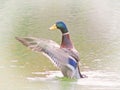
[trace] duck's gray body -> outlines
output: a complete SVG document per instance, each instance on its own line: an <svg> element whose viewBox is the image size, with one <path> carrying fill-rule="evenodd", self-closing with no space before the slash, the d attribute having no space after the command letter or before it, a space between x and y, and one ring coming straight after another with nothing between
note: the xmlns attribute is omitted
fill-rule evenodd
<svg viewBox="0 0 120 90"><path fill-rule="evenodd" d="M60 69L64 76L70 78L74 78L78 79L82 77L82 76L79 69L79 59L77 51L73 49L74 50L70 50L65 48L60 48L60 46L55 42L51 40L36 38L31 37L21 38L16 37L17 41L18 40L26 46L33 50L33 51L40 52L41 52L51 60L54 64L56 66Z"/></svg>

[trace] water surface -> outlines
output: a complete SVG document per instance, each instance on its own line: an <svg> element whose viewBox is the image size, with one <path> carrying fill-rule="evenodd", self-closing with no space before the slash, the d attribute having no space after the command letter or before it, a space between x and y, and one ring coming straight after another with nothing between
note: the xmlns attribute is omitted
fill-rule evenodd
<svg viewBox="0 0 120 90"><path fill-rule="evenodd" d="M83 90L119 90L120 88L120 29L120 1L118 0L67 0L69 1L63 0L58 1L54 0L28 0L30 1L24 0L1 0L0 3L0 82L0 89L3 90L35 90ZM59 43L61 42L61 35L59 30L53 31L49 31L48 28L58 20L63 20L67 25L69 29L71 36L73 42L76 48L80 53L81 61L81 69L82 73L88 76L88 78L77 80L70 80L63 78L61 72L44 56L40 53L33 52L15 40L15 36L24 37L29 36L43 38L51 39Z"/></svg>

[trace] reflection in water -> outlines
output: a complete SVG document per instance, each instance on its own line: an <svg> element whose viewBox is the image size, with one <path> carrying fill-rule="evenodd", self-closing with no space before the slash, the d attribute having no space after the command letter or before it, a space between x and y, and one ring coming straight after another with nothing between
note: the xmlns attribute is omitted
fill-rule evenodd
<svg viewBox="0 0 120 90"><path fill-rule="evenodd" d="M3 84L0 84L0 89L3 90L7 89L16 90L19 88L22 90L26 89L30 90L34 89L47 90L72 90L76 89L77 90L82 89L87 90L100 89L102 90L111 89L115 90L120 88L120 71L119 73L120 67L120 27L119 23L120 23L120 0L91 0L93 1L85 0L75 0L77 1L71 0L67 1L63 0L58 1L54 0L49 1L47 0L37 0L39 1L31 0L27 1L23 0L1 0L0 3L0 57L0 80ZM28 49L23 46L14 39L15 36L31 36L51 39L59 43L61 39L60 36L59 31L52 32L48 30L48 27L52 25L56 20L63 20L67 23L69 30L70 28L71 37L77 49L80 53L81 59L81 64L82 62L81 68L84 74L88 75L88 78L77 80L79 81L70 81L55 79L56 76L61 77L61 73L56 71L56 69L46 57L39 53L35 53ZM51 70L55 70L52 73ZM44 72L42 74L39 72Z"/></svg>

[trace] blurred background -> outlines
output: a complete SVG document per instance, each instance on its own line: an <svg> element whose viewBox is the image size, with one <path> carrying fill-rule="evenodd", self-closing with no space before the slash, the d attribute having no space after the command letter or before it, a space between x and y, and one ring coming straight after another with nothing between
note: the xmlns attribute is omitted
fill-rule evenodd
<svg viewBox="0 0 120 90"><path fill-rule="evenodd" d="M119 90L120 88L120 0L61 0L4 0L0 0L0 90L81 90ZM59 30L53 31L49 31L48 28L57 21L61 20L65 22L70 32L72 40L77 50L79 51L81 60L81 69L82 73L88 76L88 78L83 79L73 82L67 80L63 80L56 78L62 76L60 71L51 63L49 59L48 59L40 53L36 53L32 51L25 47L15 39L15 36L22 37L29 37L27 36L42 38L50 39L55 41L60 44L61 40L61 34Z"/></svg>

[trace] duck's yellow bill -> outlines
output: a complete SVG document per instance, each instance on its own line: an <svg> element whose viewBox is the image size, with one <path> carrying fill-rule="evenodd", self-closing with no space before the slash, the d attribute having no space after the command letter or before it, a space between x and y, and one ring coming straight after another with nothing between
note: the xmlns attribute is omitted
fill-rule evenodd
<svg viewBox="0 0 120 90"><path fill-rule="evenodd" d="M56 30L57 28L56 24L53 25L48 29L52 30Z"/></svg>

